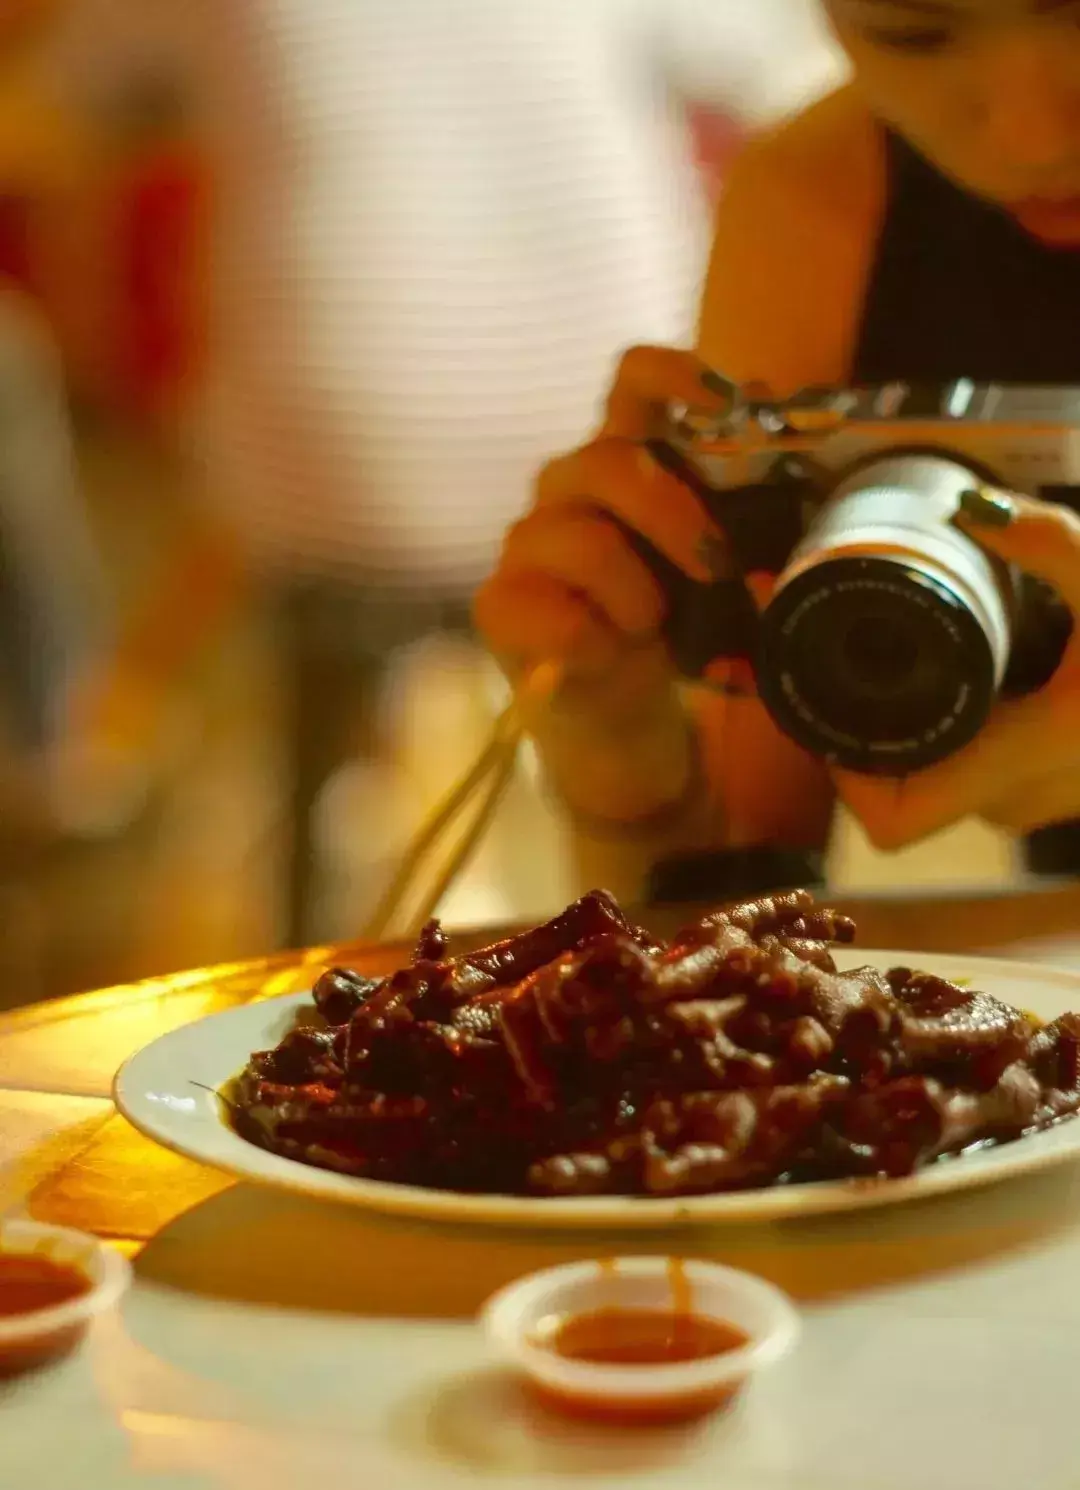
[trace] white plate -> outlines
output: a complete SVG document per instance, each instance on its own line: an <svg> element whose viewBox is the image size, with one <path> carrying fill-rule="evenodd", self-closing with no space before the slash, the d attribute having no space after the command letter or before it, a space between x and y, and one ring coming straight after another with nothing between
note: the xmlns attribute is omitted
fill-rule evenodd
<svg viewBox="0 0 1080 1490"><path fill-rule="evenodd" d="M943 1162L902 1180L828 1182L678 1199L619 1197L552 1199L464 1194L390 1184L340 1175L277 1156L240 1139L224 1121L214 1092L241 1070L252 1052L273 1047L290 1028L296 1010L311 1003L303 993L226 1011L165 1035L128 1060L115 1079L115 1099L120 1110L136 1128L165 1147L249 1181L273 1185L308 1196L443 1222L487 1223L530 1228L641 1228L771 1219L888 1204L983 1185L1080 1156L1080 1117L1008 1145ZM840 966L916 967L971 984L1047 1020L1080 1007L1080 974L982 958L849 949L837 956Z"/></svg>

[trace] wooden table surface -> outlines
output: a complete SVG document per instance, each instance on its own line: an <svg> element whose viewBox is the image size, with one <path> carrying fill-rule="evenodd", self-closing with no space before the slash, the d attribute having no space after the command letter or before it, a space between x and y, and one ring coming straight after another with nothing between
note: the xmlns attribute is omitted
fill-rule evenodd
<svg viewBox="0 0 1080 1490"><path fill-rule="evenodd" d="M429 1316L442 1321L430 1342L434 1357L460 1361L464 1335L442 1338L450 1320L459 1332L492 1286L543 1262L612 1249L610 1239L481 1236L391 1222L258 1191L153 1146L116 1114L109 1097L117 1066L151 1039L210 1013L309 987L320 968L337 960L377 974L398 965L401 947L356 945L210 968L29 1007L0 1017L0 1208L24 1206L34 1218L90 1230L136 1258L139 1283L124 1325L104 1326L88 1356L0 1394L0 1490L26 1485L70 1490L76 1449L53 1447L41 1461L39 1425L70 1397L72 1430L92 1466L77 1481L86 1490L151 1485L177 1490L221 1484L291 1488L311 1454L327 1471L351 1460L341 1421L316 1453L308 1416L280 1439L278 1469L254 1455L263 1478L234 1464L248 1433L276 1434L274 1385L264 1385L258 1406L231 1401L263 1356L245 1352L254 1309L274 1321L271 1334L301 1353L312 1348L299 1323L317 1313L323 1340L354 1310L390 1354ZM963 1279L1031 1249L1060 1247L1046 1278L1080 1266L1080 1189L1071 1167L1060 1175L998 1187L997 1192L784 1228L739 1228L738 1243L706 1233L686 1249L738 1257L808 1299L912 1287L913 1308L930 1308L920 1290L927 1277L956 1269ZM1080 968L1080 884L932 900L876 898L849 903L866 946L1013 955ZM583 1459L563 1441L549 1454L519 1415L487 1455L479 1443L456 1442L408 1475L388 1449L384 1479L338 1479L385 1490L448 1485L490 1471L501 1484L551 1483L551 1474L596 1486L635 1483L634 1464L594 1444ZM756 1439L753 1454L742 1445L724 1484L740 1490L839 1490L938 1487L921 1450L899 1479L884 1474L870 1450L846 1464L803 1464L797 1444L772 1459ZM230 1433L208 1445L207 1331L232 1323L219 1343ZM1042 1490L1080 1490L1080 1454L1074 1454L1075 1474L1065 1468L1006 1482ZM720 1471L665 1458L656 1484L707 1484ZM443 1422L439 1434L469 1438L489 1407L470 1397L459 1405L472 1427ZM645 916L661 931L690 918L686 910ZM829 1314L831 1349L844 1337L845 1306ZM984 1369L966 1355L982 1337L977 1328L963 1336L964 1369ZM1009 1349L1036 1351L1035 1341L1013 1330ZM947 1354L955 1342L936 1326L928 1332ZM334 1333L327 1359L339 1360L347 1342ZM1035 1291L1037 1278L1020 1269L1017 1287ZM1038 1317L1058 1306L1031 1293ZM1080 1373L1080 1327L1068 1337L1077 1342L1073 1388ZM117 1422L124 1452L112 1459ZM965 1490L964 1474L949 1480L949 1490ZM144 1322L133 1344L132 1318ZM985 1467L985 1452L967 1461Z"/></svg>

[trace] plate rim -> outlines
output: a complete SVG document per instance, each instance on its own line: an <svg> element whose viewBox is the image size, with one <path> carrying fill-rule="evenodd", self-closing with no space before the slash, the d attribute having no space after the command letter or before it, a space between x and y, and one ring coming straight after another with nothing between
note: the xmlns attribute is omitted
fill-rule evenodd
<svg viewBox="0 0 1080 1490"><path fill-rule="evenodd" d="M315 1201L348 1205L380 1214L437 1224L540 1231L634 1231L778 1222L919 1201L981 1188L1080 1160L1080 1114L1057 1126L986 1152L979 1162L950 1161L898 1179L855 1178L681 1197L617 1196L551 1198L451 1191L361 1178L305 1164L251 1144L219 1119L220 1130L238 1146L236 1163L227 1154L213 1155L168 1127L147 1119L124 1091L141 1060L152 1051L201 1026L288 1006L303 1007L312 994L309 989L241 1004L209 1014L161 1034L126 1058L114 1075L110 1089L116 1110L144 1137L168 1151L249 1184L263 1185ZM1080 971L1048 964L958 952L914 953L908 950L843 947L844 958L865 956L867 965L931 967L935 959L972 967L972 982L978 981L980 969L1012 978L1025 976L1075 991L1080 1009ZM1044 1142L1075 1122L1078 1142L1063 1147ZM247 1150L260 1157L265 1173L238 1161ZM217 1094L202 1086L206 1099L220 1103Z"/></svg>

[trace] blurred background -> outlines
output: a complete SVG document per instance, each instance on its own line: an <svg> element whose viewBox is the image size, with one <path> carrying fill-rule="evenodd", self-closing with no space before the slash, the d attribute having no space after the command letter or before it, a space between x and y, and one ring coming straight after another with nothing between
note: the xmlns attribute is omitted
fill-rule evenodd
<svg viewBox="0 0 1080 1490"><path fill-rule="evenodd" d="M490 566L502 529L524 507L533 468L588 430L617 349L640 340L685 341L691 334L711 201L746 134L832 85L840 65L800 0L300 0L6 0L0 7L0 1006L356 932L408 835L482 742L502 689L468 633L468 594ZM489 838L445 910L452 924L541 915L576 889L561 828L526 761ZM1008 846L974 827L884 862L842 823L833 850L832 876L843 885L992 882L1013 872Z"/></svg>

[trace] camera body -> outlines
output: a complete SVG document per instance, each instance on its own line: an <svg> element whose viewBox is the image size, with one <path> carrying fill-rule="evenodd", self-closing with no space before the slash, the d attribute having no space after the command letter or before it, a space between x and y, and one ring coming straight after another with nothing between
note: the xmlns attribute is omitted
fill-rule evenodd
<svg viewBox="0 0 1080 1490"><path fill-rule="evenodd" d="M859 389L808 389L786 401L763 400L732 384L722 415L679 405L666 410L648 447L659 462L691 488L729 539L730 569L708 585L691 580L637 535L633 540L667 592L666 640L683 675L708 682L718 660L744 658L753 664L759 694L781 729L809 750L851 770L904 776L946 757L976 736L998 696L1020 696L1043 687L1061 662L1073 619L1050 587L994 559L954 523L964 491L989 484L1080 508L1080 388L985 384L961 380L934 387L897 383ZM776 576L771 600L759 612L745 581L754 572Z"/></svg>

